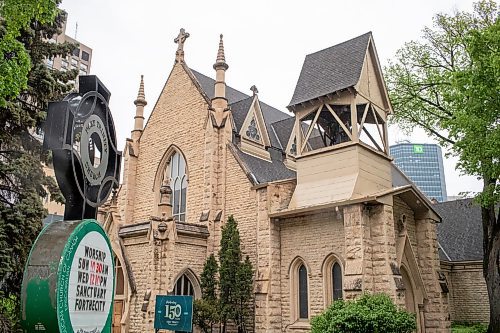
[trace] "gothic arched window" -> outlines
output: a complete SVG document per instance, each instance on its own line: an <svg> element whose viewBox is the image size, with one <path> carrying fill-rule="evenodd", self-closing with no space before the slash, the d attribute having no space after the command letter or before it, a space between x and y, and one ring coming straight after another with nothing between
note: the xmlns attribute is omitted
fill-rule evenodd
<svg viewBox="0 0 500 333"><path fill-rule="evenodd" d="M172 207L172 211L174 219L178 221L184 222L186 218L186 200L187 184L186 163L184 159L183 155L176 151L171 157L168 166L168 174L170 182L170 186L172 190L171 201Z"/></svg>
<svg viewBox="0 0 500 333"><path fill-rule="evenodd" d="M307 270L304 264L301 264L298 270L298 301L299 315L299 319L308 319L308 287L307 274Z"/></svg>
<svg viewBox="0 0 500 333"><path fill-rule="evenodd" d="M337 255L332 254L327 256L323 264L322 272L324 279L323 281L324 285L324 292L325 308L329 306L334 301L343 299L343 269L342 262Z"/></svg>
<svg viewBox="0 0 500 333"><path fill-rule="evenodd" d="M175 295L187 295L194 296L194 289L192 284L189 278L184 274L177 280L177 281L175 285L174 290Z"/></svg>
<svg viewBox="0 0 500 333"><path fill-rule="evenodd" d="M332 283L333 299L334 301L339 300L343 298L342 274L342 272L341 267L338 262L335 262L332 267Z"/></svg>

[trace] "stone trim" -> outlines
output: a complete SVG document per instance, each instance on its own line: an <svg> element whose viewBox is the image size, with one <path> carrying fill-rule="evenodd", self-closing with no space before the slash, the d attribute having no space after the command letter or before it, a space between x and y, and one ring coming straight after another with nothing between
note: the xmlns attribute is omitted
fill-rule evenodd
<svg viewBox="0 0 500 333"><path fill-rule="evenodd" d="M178 222L176 220L175 224L176 230L178 235L183 235L200 238L208 238L210 234L207 226L197 225L188 223Z"/></svg>
<svg viewBox="0 0 500 333"><path fill-rule="evenodd" d="M148 233L150 229L150 222L148 221L146 222L140 222L135 224L122 226L118 231L118 236L122 238L132 237L137 236L144 235L148 234Z"/></svg>

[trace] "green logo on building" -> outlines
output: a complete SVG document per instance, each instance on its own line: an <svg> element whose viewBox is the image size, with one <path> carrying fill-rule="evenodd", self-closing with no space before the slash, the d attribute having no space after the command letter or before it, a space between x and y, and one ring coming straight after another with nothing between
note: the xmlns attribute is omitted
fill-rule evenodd
<svg viewBox="0 0 500 333"><path fill-rule="evenodd" d="M423 154L424 152L424 150L423 145L413 145L413 152L417 154Z"/></svg>

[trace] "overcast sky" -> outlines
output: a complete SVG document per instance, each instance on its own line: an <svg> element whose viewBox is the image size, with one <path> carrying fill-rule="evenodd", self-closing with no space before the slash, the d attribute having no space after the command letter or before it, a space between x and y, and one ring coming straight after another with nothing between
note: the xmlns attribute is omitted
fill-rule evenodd
<svg viewBox="0 0 500 333"><path fill-rule="evenodd" d="M123 0L63 0L61 7L69 14L66 34L80 41L93 49L91 73L97 75L112 93L110 104L118 134L119 146L123 148L125 138L130 136L135 108L133 102L136 98L141 74L145 75L146 117L148 117L174 64L176 45L173 41L182 27L191 34L184 47L186 64L191 68L214 78L213 65L215 61L220 33L224 34L226 60L229 65L226 78L229 85L249 95L252 84L258 87L261 100L283 111L290 100L306 54L320 50L372 30L381 65L385 64L405 42L419 38L422 28L432 24L433 14L440 12L451 13L456 10L472 10L472 0L430 0L408 1L404 0L290 1L253 0L249 1L203 1L185 0L181 1ZM455 159L445 159L445 171L448 195L455 195L464 191L480 191L481 185L475 178L462 176L455 169ZM389 134L391 143L399 140L408 139L421 143L433 142L421 131L416 131L409 137L391 125Z"/></svg>

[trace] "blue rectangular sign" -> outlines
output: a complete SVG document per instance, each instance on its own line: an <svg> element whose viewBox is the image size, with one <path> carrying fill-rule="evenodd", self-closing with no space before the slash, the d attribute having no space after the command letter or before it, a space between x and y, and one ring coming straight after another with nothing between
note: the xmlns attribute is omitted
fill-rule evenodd
<svg viewBox="0 0 500 333"><path fill-rule="evenodd" d="M154 327L156 329L162 329L185 332L192 332L193 308L193 296L176 296L156 295Z"/></svg>

